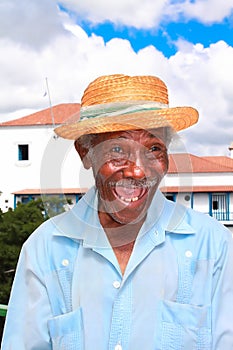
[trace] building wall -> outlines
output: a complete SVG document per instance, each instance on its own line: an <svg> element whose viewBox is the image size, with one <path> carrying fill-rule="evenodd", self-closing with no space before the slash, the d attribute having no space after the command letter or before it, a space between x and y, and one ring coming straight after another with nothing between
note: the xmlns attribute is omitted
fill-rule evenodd
<svg viewBox="0 0 233 350"><path fill-rule="evenodd" d="M0 207L4 212L10 207L14 208L14 197L12 193L23 189L72 188L90 188L94 183L94 181L91 170L87 171L82 167L80 159L73 146L73 141L63 139L55 137L52 126L39 125L37 126L10 126L0 127L0 160L1 164L0 181ZM232 185L233 181L232 173L211 173L207 174L199 173L193 173L191 174L168 174L163 181L161 186L197 186ZM177 201L188 207L192 207L197 210L207 213L209 212L209 199L208 194L196 193L178 193L176 197ZM29 144L29 161L18 161L18 144ZM233 194L231 193L229 199L229 211L233 214Z"/></svg>
<svg viewBox="0 0 233 350"><path fill-rule="evenodd" d="M0 160L1 164L0 185L0 190L2 193L0 196L0 208L4 211L14 206L14 201L12 193L19 190L31 188L59 188L65 184L65 187L79 187L80 161L78 155L75 150L72 141L59 138L54 138L53 128L50 126L35 126L14 127L0 127ZM29 161L18 161L18 144L29 144Z"/></svg>
<svg viewBox="0 0 233 350"><path fill-rule="evenodd" d="M233 172L228 172L230 173L202 173L180 174L167 174L162 184L162 186L191 186L189 187L196 186L215 186L213 185L228 186L226 185L232 186L233 182Z"/></svg>
<svg viewBox="0 0 233 350"><path fill-rule="evenodd" d="M209 213L209 194L207 193L194 193L193 198L193 209L200 211L204 213Z"/></svg>

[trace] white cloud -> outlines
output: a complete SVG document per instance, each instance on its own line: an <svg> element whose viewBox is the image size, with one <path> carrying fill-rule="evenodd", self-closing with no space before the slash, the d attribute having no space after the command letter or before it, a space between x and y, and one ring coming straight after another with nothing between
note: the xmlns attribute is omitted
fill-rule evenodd
<svg viewBox="0 0 233 350"><path fill-rule="evenodd" d="M199 44L194 46L189 43L184 42L179 46L179 50L176 55L170 58L170 62L173 74L173 79L171 79L172 90L176 98L175 102L181 104L182 101L197 108L200 113L200 119L198 124L185 132L186 143L190 145L189 150L195 148L194 152L201 154L211 153L218 155L222 154L227 155L228 153L227 147L233 139L233 104L232 100L233 82L233 73L231 68L233 57L233 48L229 46L221 40L220 42L213 44L206 48Z"/></svg>
<svg viewBox="0 0 233 350"><path fill-rule="evenodd" d="M143 0L145 1L137 0L121 0L115 1L101 0L97 1L93 0L78 1L74 0L61 0L60 3L71 10L77 13L77 16L88 20L94 24L104 22L107 20L119 25L123 25L132 26L136 28L155 28L159 23L164 11L165 7L169 4L169 0Z"/></svg>
<svg viewBox="0 0 233 350"><path fill-rule="evenodd" d="M64 32L60 17L59 18L58 8L55 1L47 0L19 0L21 1L13 0L1 0L0 7L0 38L6 38L6 37L19 45L25 45L36 49L40 48L49 43L55 38Z"/></svg>
<svg viewBox="0 0 233 350"><path fill-rule="evenodd" d="M221 22L225 18L229 17L232 13L233 9L233 0L222 1L216 0L198 0L194 2L190 1L186 1L182 4L180 4L180 11L189 19L196 19L203 23L209 24L216 22Z"/></svg>
<svg viewBox="0 0 233 350"><path fill-rule="evenodd" d="M97 1L93 0L78 1L74 0L62 0L59 2L77 14L77 18L85 19L94 24L110 21L116 25L121 25L132 26L138 29L153 29L158 28L162 21L177 21L182 18L187 20L192 19L196 19L202 23L208 24L216 22L220 22L231 15L233 10L233 0L222 1L216 0L198 0L194 1L190 0L143 0L120 0L112 2L108 0L101 0Z"/></svg>
<svg viewBox="0 0 233 350"><path fill-rule="evenodd" d="M53 20L51 24L54 29L53 39L42 45L33 45L26 35L19 40L10 32L1 30L0 45L0 51L5 53L0 56L0 89L1 93L0 108L0 121L23 115L22 110L38 110L48 107L48 98L43 96L46 86L44 77L48 77L50 92L53 105L66 102L79 102L84 89L90 81L102 74L120 73L131 74L153 74L159 76L168 84L171 106L191 105L200 111L200 120L197 125L182 133L184 139L189 151L198 154L227 154L227 147L233 140L233 73L232 69L233 55L233 48L221 41L205 48L200 44L195 45L181 40L177 43L177 53L168 59L153 46L149 46L136 53L132 48L129 41L115 38L105 44L102 37L94 35L88 37L82 28L72 23L68 16L61 15L52 8ZM43 7L46 1L38 2ZM25 25L25 32L31 28ZM0 27L4 27L1 20ZM26 0L22 3L26 5Z"/></svg>

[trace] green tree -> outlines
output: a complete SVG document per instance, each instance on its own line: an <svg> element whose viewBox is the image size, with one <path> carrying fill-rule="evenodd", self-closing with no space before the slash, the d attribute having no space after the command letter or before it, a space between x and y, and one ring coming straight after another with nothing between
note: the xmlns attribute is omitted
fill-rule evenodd
<svg viewBox="0 0 233 350"><path fill-rule="evenodd" d="M45 218L49 218L64 212L65 208L67 204L72 204L72 201L64 196L56 195L48 195L42 197L43 207Z"/></svg>
<svg viewBox="0 0 233 350"><path fill-rule="evenodd" d="M45 219L43 215L43 205L41 199L36 201L32 201L26 204L19 203L14 211L10 210L5 213L1 212L0 219L0 280L1 287L0 292L0 303L7 303L16 265L21 247L24 242L29 236Z"/></svg>
<svg viewBox="0 0 233 350"><path fill-rule="evenodd" d="M67 201L59 196L46 196L42 199L32 200L26 204L18 203L15 210L10 209L5 213L0 212L0 282L1 286L0 293L0 303L4 304L8 302L11 285L18 258L22 245L32 232L45 220L64 211L65 204L67 203L71 204L70 200Z"/></svg>
<svg viewBox="0 0 233 350"><path fill-rule="evenodd" d="M32 201L27 204L18 204L14 211L11 209L5 213L0 212L0 287L0 304L8 304L11 287L20 250L23 243L37 226L39 226L45 219L42 213L43 206L41 200L36 201ZM5 319L0 316L0 338L2 334Z"/></svg>
<svg viewBox="0 0 233 350"><path fill-rule="evenodd" d="M26 204L18 203L15 210L9 209L7 213L3 213L0 208L0 287L0 304L7 304L8 302L12 283L20 251L23 243L38 226L47 219L64 211L65 205L67 202L71 204L70 200L66 201L65 199L58 196L47 196L45 197L31 201ZM0 323L0 338L1 336L4 323L4 319L1 316Z"/></svg>

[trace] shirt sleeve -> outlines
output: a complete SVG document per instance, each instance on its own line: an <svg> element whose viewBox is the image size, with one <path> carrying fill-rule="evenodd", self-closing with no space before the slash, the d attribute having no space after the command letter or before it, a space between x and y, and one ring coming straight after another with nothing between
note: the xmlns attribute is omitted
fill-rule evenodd
<svg viewBox="0 0 233 350"><path fill-rule="evenodd" d="M218 255L215 263L215 267L213 279L213 287L212 310L212 350L229 350L233 349L233 241L232 234L228 231L226 235L222 236L227 238L222 240L218 248Z"/></svg>
<svg viewBox="0 0 233 350"><path fill-rule="evenodd" d="M23 246L19 259L15 277L12 288L6 319L1 349L4 350L30 350L47 350L52 349L52 347L48 331L47 322L52 316L51 314L51 310L43 277L43 273L41 272L37 262L37 252L39 248L31 247L27 244Z"/></svg>

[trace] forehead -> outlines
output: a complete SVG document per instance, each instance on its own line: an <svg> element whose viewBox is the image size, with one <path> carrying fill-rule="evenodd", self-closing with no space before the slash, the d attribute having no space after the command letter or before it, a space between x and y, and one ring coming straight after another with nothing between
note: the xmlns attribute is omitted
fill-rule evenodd
<svg viewBox="0 0 233 350"><path fill-rule="evenodd" d="M166 143L167 133L166 128L156 128L158 129L148 130L135 130L121 131L96 134L94 140L94 145L96 145L102 142L114 139L122 138L126 140L130 140L135 141L140 143L144 143L152 141L159 141L165 144Z"/></svg>

